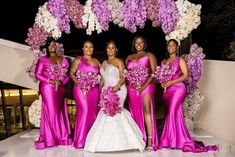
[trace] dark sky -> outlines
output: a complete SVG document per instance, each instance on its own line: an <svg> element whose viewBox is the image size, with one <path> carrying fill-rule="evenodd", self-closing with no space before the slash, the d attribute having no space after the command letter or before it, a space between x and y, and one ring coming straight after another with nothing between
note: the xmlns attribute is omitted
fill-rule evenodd
<svg viewBox="0 0 235 157"><path fill-rule="evenodd" d="M86 30L79 30L74 27L72 23L71 24L72 29L70 35L63 34L59 41L63 43L65 48L65 53L72 50L76 49L80 49L82 46L82 42L86 39L91 39L94 43L96 51L103 51L105 46L106 42L111 39L115 40L118 46L120 55L125 56L129 54L131 50L131 45L133 37L137 34L143 35L146 39L148 44L148 49L156 55L159 60L165 57L166 48L166 42L164 38L164 34L160 28L152 28L150 21L147 21L144 29L140 30L140 29L135 33L131 33L125 29L112 24L111 23L109 31L98 34L94 33L94 34L90 36L86 35ZM24 42L27 37L28 28L34 24L34 19L40 5L44 4L45 0L6 0L8 1L1 2L0 9L1 22L0 27L0 38L6 39L25 44L27 44ZM202 4L202 14L205 14L208 9L214 3L207 0L190 1L197 4ZM194 33L192 34L192 38L198 40L200 36L200 26L194 35ZM3 11L4 8L7 11ZM80 3L84 3L84 0L83 1Z"/></svg>

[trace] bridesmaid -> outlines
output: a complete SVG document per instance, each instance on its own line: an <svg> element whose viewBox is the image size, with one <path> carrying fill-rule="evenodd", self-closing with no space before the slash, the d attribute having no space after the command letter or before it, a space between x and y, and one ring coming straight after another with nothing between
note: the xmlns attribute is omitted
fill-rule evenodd
<svg viewBox="0 0 235 157"><path fill-rule="evenodd" d="M40 58L37 66L36 73L36 78L40 81L39 88L40 93L42 98L42 106L41 115L39 139L35 143L36 149L43 149L49 147L60 145L68 145L72 143L71 137L70 127L67 109L67 105L64 100L66 88L65 89L65 84L67 84L69 80L68 71L69 65L67 59L63 58L62 56L58 56L56 53L57 46L54 38L49 38L46 43L45 48L46 46L46 56ZM61 76L59 76L60 80L56 79L55 75L56 71L50 71L54 68L64 68L64 73L60 73Z"/></svg>
<svg viewBox="0 0 235 157"><path fill-rule="evenodd" d="M174 148L180 149L186 152L202 152L213 151L217 150L217 146L204 146L203 142L193 141L186 127L183 115L182 106L184 100L186 96L186 88L183 82L188 76L188 70L186 62L181 58L176 55L178 47L178 42L174 39L170 39L167 44L167 48L169 56L167 60L162 61L161 65L168 65L177 71L173 74L173 79L162 84L162 86L166 88L166 90L163 95L163 99L166 113L165 117L165 121L163 131L159 143L159 147L163 147Z"/></svg>
<svg viewBox="0 0 235 157"><path fill-rule="evenodd" d="M76 119L75 123L74 132L74 139L73 146L76 148L83 148L85 145L86 137L96 118L97 112L97 106L99 98L100 91L99 90L99 86L98 83L95 87L91 87L89 91L86 91L86 96L84 96L84 89L80 89L78 85L79 81L76 77L76 74L78 71L83 72L93 72L97 74L97 76L98 76L100 68L99 67L100 64L98 60L92 57L93 52L94 50L93 43L90 41L85 41L83 44L83 48L82 48L84 55L74 60L70 73L70 75L74 82L73 94L77 105Z"/></svg>
<svg viewBox="0 0 235 157"><path fill-rule="evenodd" d="M146 68L150 70L149 75L147 80L138 91L136 90L135 85L129 83L127 86L129 98L129 101L130 111L133 118L136 122L142 132L144 140L146 143L146 149L149 150L156 150L158 145L157 129L156 124L155 111L154 98L156 85L153 81L153 78L151 74L155 71L157 65L157 61L155 56L151 53L150 52L146 52L147 46L146 40L141 36L136 36L133 41L132 46L132 50L134 54L128 56L126 60L127 69L128 71L132 69L133 67L137 66L141 66ZM141 94L136 94L139 93Z"/></svg>

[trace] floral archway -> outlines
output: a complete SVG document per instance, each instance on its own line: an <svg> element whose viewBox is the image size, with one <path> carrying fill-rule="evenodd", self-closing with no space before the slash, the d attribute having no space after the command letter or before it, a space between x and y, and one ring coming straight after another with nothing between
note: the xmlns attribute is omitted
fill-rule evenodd
<svg viewBox="0 0 235 157"><path fill-rule="evenodd" d="M70 34L70 24L74 24L77 29L82 29L86 30L87 35L91 35L95 30L98 33L109 30L109 23L113 23L124 29L126 29L133 33L137 31L137 29L144 29L146 21L149 20L152 22L152 27L160 27L165 34L165 39L168 40L172 38L180 41L188 37L191 32L199 26L201 21L200 17L201 11L201 4L194 4L186 0L123 0L122 2L118 0L87 0L84 6L77 0L50 0L38 8L38 12L35 18L35 22L31 28L28 31L26 42L31 48L31 50L36 50L43 46L48 37L53 37L58 40L62 35L62 33ZM202 103L203 98L197 86L197 83L201 75L202 69L202 63L204 56L202 49L195 44L193 44L188 55L183 56L188 63L190 75L186 83L188 93L184 105L184 113L186 118L192 120L194 115ZM32 78L34 71L36 65L27 70ZM36 57L40 57L39 53ZM37 63L37 59L33 62Z"/></svg>
<svg viewBox="0 0 235 157"><path fill-rule="evenodd" d="M70 31L70 23L73 23L76 28L81 29L86 29L86 34L91 35L95 30L98 33L109 30L109 23L112 22L120 27L128 30L133 33L137 31L138 28L143 29L147 20L151 21L153 27L161 27L165 35L166 40L173 38L180 41L188 37L191 32L199 26L200 22L201 4L194 4L186 0L177 0L176 2L172 0L125 0L121 2L118 0L87 0L84 6L77 0L49 0L38 8L38 12L35 18L35 22L31 28L29 28L27 36L26 43L30 46L32 50L37 49L44 44L47 38L51 36L57 39L61 37L63 32L69 35Z"/></svg>

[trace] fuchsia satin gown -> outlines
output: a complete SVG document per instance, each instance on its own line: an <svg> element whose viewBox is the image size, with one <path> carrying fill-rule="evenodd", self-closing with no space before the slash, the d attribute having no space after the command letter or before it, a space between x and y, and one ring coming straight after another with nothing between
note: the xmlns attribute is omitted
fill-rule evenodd
<svg viewBox="0 0 235 157"><path fill-rule="evenodd" d="M76 118L74 130L74 139L73 146L76 148L83 148L85 145L86 138L88 133L92 126L96 118L98 111L97 113L98 107L97 109L98 104L100 91L99 89L99 85L93 87L88 91L86 96L84 98L84 95L80 89L78 85L74 85L73 92L74 97L77 105ZM78 66L77 71L89 71L94 72L98 74L100 69L99 66L93 66L88 63L87 62L84 57L80 57L80 63Z"/></svg>
<svg viewBox="0 0 235 157"><path fill-rule="evenodd" d="M144 97L147 93L148 94L150 95L151 107L151 111L152 131L152 146L154 150L157 150L158 144L158 140L156 123L155 112L155 107L154 100L155 90L156 86L154 82L152 82L139 94L141 95L137 95L136 89L129 85L127 85L129 100L129 105L131 114L133 118L139 127L142 132L145 143L147 140L147 136L145 127L144 112L143 114ZM129 70L132 68L136 66L143 66L150 69L151 72L151 68L150 63L148 56L144 56L137 61L133 60L128 60L127 63L127 69Z"/></svg>
<svg viewBox="0 0 235 157"><path fill-rule="evenodd" d="M47 83L50 78L50 75L48 71L48 69L52 63L47 57L41 57L39 60L36 71L36 78L40 81L39 88L40 93L42 97L42 104L41 115L40 128L39 137L38 141L35 142L36 149L43 149L47 147L55 146L60 145L68 145L72 143L71 137L70 127L67 109L67 105L64 100L66 88L65 89L65 84L67 84L69 80L68 74L64 79L62 84L58 86L58 91L55 91L55 85ZM69 68L69 65L67 59L63 58L63 60L58 64L62 64L65 67Z"/></svg>
<svg viewBox="0 0 235 157"><path fill-rule="evenodd" d="M164 93L163 94L163 100L165 107L165 119L163 131L159 142L159 147L162 148L162 147L175 148L181 149L182 151L189 152L195 152L193 153L202 152L213 151L217 150L217 146L206 146L201 142L197 141L193 141L187 129L184 118L182 108L183 102L186 96L186 88L184 83L183 82L179 82L168 87ZM180 68L180 57L178 57L169 65L171 69L172 68L175 68L176 70L175 74L173 75L173 79L176 79L182 76L182 72ZM165 59L161 64L161 65L166 63Z"/></svg>

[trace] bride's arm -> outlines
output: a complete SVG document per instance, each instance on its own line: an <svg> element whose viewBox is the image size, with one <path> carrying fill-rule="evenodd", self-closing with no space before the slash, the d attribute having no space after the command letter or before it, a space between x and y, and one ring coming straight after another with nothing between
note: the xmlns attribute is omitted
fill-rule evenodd
<svg viewBox="0 0 235 157"><path fill-rule="evenodd" d="M119 59L118 67L119 71L120 78L119 82L112 88L116 91L118 91L121 86L125 83L125 79L123 75L123 74L125 67L123 61Z"/></svg>

